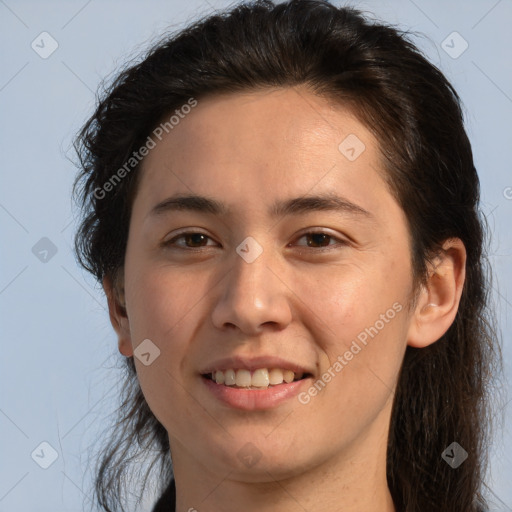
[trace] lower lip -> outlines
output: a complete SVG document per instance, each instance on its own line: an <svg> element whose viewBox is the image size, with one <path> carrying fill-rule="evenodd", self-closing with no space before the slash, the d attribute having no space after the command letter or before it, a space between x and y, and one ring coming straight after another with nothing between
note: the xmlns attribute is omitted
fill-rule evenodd
<svg viewBox="0 0 512 512"><path fill-rule="evenodd" d="M235 388L219 384L208 378L201 377L207 387L217 399L232 407L244 410L260 410L273 408L294 397L298 394L300 389L310 378L306 378L289 383L285 383L260 390L256 389L245 389Z"/></svg>

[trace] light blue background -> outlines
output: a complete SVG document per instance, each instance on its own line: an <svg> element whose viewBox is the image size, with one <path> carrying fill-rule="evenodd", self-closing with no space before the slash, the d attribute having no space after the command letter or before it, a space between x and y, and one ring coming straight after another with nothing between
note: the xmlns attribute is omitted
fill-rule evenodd
<svg viewBox="0 0 512 512"><path fill-rule="evenodd" d="M66 157L75 158L70 148L72 137L93 110L95 92L100 80L145 48L165 30L176 28L229 3L217 1L59 1L49 2L0 0L0 142L1 146L0 177L0 293L2 354L0 360L2 393L0 401L0 512L30 512L81 511L83 502L89 506L90 488L87 461L89 447L106 425L118 391L116 365L119 358L115 335L110 325L102 290L76 265L72 251L72 239L75 228L70 192L76 170ZM512 3L508 0L450 1L378 0L352 3L384 20L426 35L415 40L455 85L466 107L468 128L482 185L483 209L493 230L491 261L495 269L494 296L498 306L499 325L503 334L506 375L512 375L512 339L509 331L512 309L512 289L510 221L512 214L512 179L510 159L512 103L512 73L510 63L512 44ZM495 496L495 511L512 509L512 408L508 384L503 406L505 417L503 435L496 437L488 480ZM43 440L51 444L59 457L46 471L38 466L30 455ZM60 46L48 59L42 59L31 47L32 42L42 32L47 30ZM442 49L441 42L455 30L470 44L467 50L455 60ZM56 255L44 264L30 250L43 237L48 237L58 249Z"/></svg>

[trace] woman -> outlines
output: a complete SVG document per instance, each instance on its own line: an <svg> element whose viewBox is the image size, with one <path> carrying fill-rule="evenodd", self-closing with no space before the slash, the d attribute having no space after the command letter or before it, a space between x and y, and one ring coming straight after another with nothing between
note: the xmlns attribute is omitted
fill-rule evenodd
<svg viewBox="0 0 512 512"><path fill-rule="evenodd" d="M99 462L95 491L102 510L121 510L129 464L140 470L139 456L147 456L161 468L154 482L161 496L153 511L222 510L465 511L485 510L483 483L489 426L487 398L491 368L499 363L499 351L486 300L490 286L484 270L483 231L479 210L479 184L457 94L440 71L426 60L402 32L383 24L369 23L358 11L317 0L296 0L276 5L267 1L243 5L200 21L154 47L141 63L124 70L109 89L76 141L82 167L75 186L84 216L75 244L80 261L104 286L112 323L128 371L117 430ZM138 489L142 494L152 470L151 465Z"/></svg>

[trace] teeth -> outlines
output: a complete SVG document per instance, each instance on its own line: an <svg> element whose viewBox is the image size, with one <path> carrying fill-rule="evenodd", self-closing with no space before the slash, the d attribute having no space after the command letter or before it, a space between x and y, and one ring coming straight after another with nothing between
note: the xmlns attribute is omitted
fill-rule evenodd
<svg viewBox="0 0 512 512"><path fill-rule="evenodd" d="M252 380L250 371L243 369L236 371L236 385L239 387L247 387L251 386L251 382Z"/></svg>
<svg viewBox="0 0 512 512"><path fill-rule="evenodd" d="M235 371L231 369L226 371L222 373L224 373L224 384L229 386L230 385L234 385L236 384L236 380Z"/></svg>
<svg viewBox="0 0 512 512"><path fill-rule="evenodd" d="M251 383L252 386L259 387L268 387L270 382L269 379L269 373L267 369L257 369L252 376Z"/></svg>
<svg viewBox="0 0 512 512"><path fill-rule="evenodd" d="M276 368L269 369L265 368L256 369L252 374L249 370L243 369L228 369L224 371L216 371L211 374L212 379L218 384L248 388L266 388L270 386L279 385L283 383L290 383L303 377L303 372L295 373L293 371Z"/></svg>
<svg viewBox="0 0 512 512"><path fill-rule="evenodd" d="M287 383L291 383L294 379L294 372L290 370L285 370L283 373L283 377L285 382Z"/></svg>
<svg viewBox="0 0 512 512"><path fill-rule="evenodd" d="M280 369L272 369L269 373L269 381L271 385L275 385L280 384L283 382L283 371Z"/></svg>

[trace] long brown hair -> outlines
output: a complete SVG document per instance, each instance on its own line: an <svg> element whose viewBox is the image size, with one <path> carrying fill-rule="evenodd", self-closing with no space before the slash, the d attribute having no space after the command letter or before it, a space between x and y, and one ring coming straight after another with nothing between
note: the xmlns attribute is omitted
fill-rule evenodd
<svg viewBox="0 0 512 512"><path fill-rule="evenodd" d="M105 184L144 143L163 115L174 111L192 98L199 100L212 93L242 91L260 87L292 87L305 84L313 92L350 107L379 140L388 186L407 217L413 246L411 257L416 285L425 281L427 264L447 238L459 237L467 250L466 279L456 319L443 337L425 349L407 348L395 394L387 454L387 480L397 511L469 512L484 509L483 485L490 437L492 376L501 370L501 358L489 296L491 285L485 254L485 223L479 209L479 182L463 120L460 98L445 76L420 53L407 34L387 24L368 21L358 9L336 7L322 0L293 0L278 4L263 0L236 6L225 13L210 15L155 45L139 63L123 70L103 94L95 111L75 140L81 168L73 189L83 216L74 244L80 263L100 281L106 276L116 277L123 267L132 202L137 187L137 165L105 193ZM125 358L125 381L117 422L99 460L95 485L97 501L104 511L122 510L126 475L141 468L137 456L147 453L152 461L139 490L141 496L154 465L160 468L155 478L160 492L173 484L168 434L147 406L137 380L133 358ZM455 441L470 455L456 470L444 461L441 453Z"/></svg>

